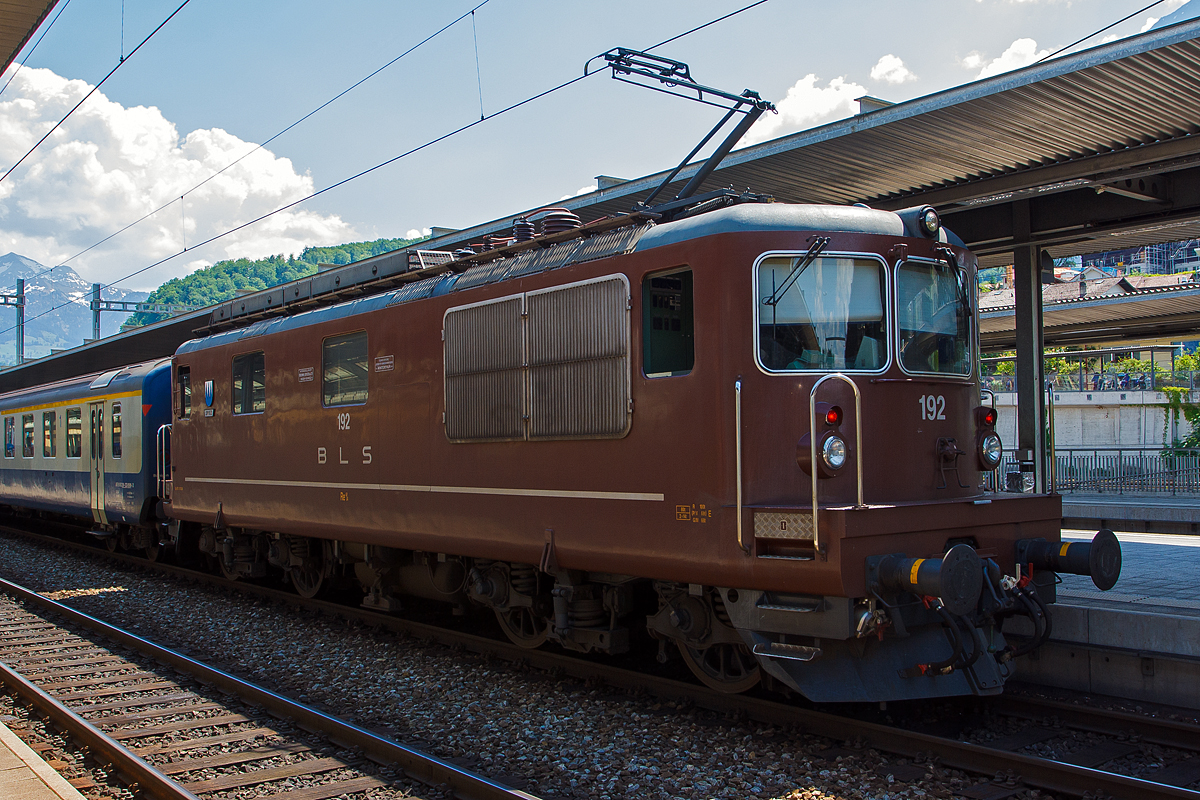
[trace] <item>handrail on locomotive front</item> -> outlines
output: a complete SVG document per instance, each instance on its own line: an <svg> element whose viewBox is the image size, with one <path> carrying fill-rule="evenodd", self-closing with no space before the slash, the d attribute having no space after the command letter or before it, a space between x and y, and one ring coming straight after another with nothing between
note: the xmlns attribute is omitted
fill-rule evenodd
<svg viewBox="0 0 1200 800"><path fill-rule="evenodd" d="M856 451L854 455L856 470L857 500L856 507L864 507L863 490L863 475L861 413L861 398L859 389L853 380L843 373L837 372L823 376L815 382L810 392L809 412L810 454L812 498L812 509L813 545L816 550L820 548L818 520L819 515L818 492L819 471L818 466L816 424L816 398L819 387L825 382L831 380L839 380L849 385L854 393L855 407L855 424L856 432L855 443Z"/></svg>
<svg viewBox="0 0 1200 800"><path fill-rule="evenodd" d="M168 423L160 426L156 435L156 484L158 499L165 500L170 500L172 480L170 474L169 454L172 425Z"/></svg>
<svg viewBox="0 0 1200 800"><path fill-rule="evenodd" d="M738 545L748 556L751 552L750 547L744 543L743 521L742 451L742 382L740 377L734 382L735 402L735 453L736 507L737 520L736 525Z"/></svg>

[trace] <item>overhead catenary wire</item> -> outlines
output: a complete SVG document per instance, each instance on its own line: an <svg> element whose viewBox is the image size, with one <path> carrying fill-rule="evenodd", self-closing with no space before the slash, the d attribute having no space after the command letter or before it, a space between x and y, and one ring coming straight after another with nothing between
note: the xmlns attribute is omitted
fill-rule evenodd
<svg viewBox="0 0 1200 800"><path fill-rule="evenodd" d="M54 266L30 276L25 280L32 280L67 264L127 231L199 189L341 98L466 18L490 2L492 0L483 0L472 8L357 81L283 128L267 139L251 148L219 170L213 173L182 193L181 197L175 197L91 245L63 260Z"/></svg>
<svg viewBox="0 0 1200 800"><path fill-rule="evenodd" d="M33 54L42 40L49 32L70 3L70 0L65 0L55 15L48 24L25 56L18 64L16 69L6 82L3 87L0 87L0 96L5 91L21 70L24 65Z"/></svg>
<svg viewBox="0 0 1200 800"><path fill-rule="evenodd" d="M181 4L149 34L124 58L116 65L61 119L11 167L0 177L1 183L30 155L81 106L123 65L188 4L192 0L184 0Z"/></svg>
<svg viewBox="0 0 1200 800"><path fill-rule="evenodd" d="M233 227L127 274L101 287L112 287L162 265L186 253L213 243L244 229L372 173L484 123L569 87L601 72L582 74L459 127L383 161L246 222ZM758 0L751 4L663 41L647 49L659 47L724 20L763 4L769 0ZM71 304L75 301L66 301L25 319L25 325ZM16 328L12 327L0 331L0 336Z"/></svg>
<svg viewBox="0 0 1200 800"><path fill-rule="evenodd" d="M1129 14L1124 17L1073 42L1039 59L1035 63L1040 63L1056 56L1132 18L1149 10L1165 1L1166 0L1154 0L1154 1L1140 9Z"/></svg>

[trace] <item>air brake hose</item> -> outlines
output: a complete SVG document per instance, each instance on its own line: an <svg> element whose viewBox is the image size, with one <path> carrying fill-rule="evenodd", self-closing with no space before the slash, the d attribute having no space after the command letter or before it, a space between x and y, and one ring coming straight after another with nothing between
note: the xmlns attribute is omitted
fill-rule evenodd
<svg viewBox="0 0 1200 800"><path fill-rule="evenodd" d="M948 658L938 662L917 665L900 671L901 677L916 677L922 675L935 675L946 674L954 670L963 653L963 644L958 627L953 618L939 602L933 606L951 635L953 651Z"/></svg>
<svg viewBox="0 0 1200 800"><path fill-rule="evenodd" d="M976 662L985 648L985 644L979 640L980 633L974 624L968 619L962 616L957 616L956 620L963 632L971 639L972 645L972 651L970 656L963 662L955 666L956 669L966 669L972 667Z"/></svg>
<svg viewBox="0 0 1200 800"><path fill-rule="evenodd" d="M1045 638L1048 621L1048 617L1043 615L1037 604L1029 598L1025 592L1022 591L1015 596L1027 607L1027 613L1034 625L1035 630L1033 635L1026 644L1018 648L1006 648L1007 654L1003 660L1007 660L1028 654L1038 647Z"/></svg>
<svg viewBox="0 0 1200 800"><path fill-rule="evenodd" d="M1044 629L1042 635L1034 647L1039 647L1050 639L1052 631L1052 617L1049 609L1036 590L1026 586L1021 591L1038 607L1042 614L1044 621Z"/></svg>

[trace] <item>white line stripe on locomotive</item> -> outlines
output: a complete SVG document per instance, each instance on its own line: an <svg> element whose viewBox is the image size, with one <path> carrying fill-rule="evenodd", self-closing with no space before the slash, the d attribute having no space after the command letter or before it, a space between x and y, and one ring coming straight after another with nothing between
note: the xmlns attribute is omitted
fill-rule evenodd
<svg viewBox="0 0 1200 800"><path fill-rule="evenodd" d="M555 490L547 489L529 489L416 485L401 485L274 480L236 479L193 477L185 477L185 482L201 483L336 489L341 490L356 489L409 492L468 494L579 499L626 500L661 502L666 498L663 493L654 493Z"/></svg>

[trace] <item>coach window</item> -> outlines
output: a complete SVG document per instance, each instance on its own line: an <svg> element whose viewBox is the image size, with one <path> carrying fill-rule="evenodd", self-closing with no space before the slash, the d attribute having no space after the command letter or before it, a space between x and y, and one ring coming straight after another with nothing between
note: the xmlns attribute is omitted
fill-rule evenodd
<svg viewBox="0 0 1200 800"><path fill-rule="evenodd" d="M34 458L34 453L35 419L33 414L26 414L22 416L22 454L23 458Z"/></svg>
<svg viewBox="0 0 1200 800"><path fill-rule="evenodd" d="M190 367L178 367L177 372L178 410L178 418L182 419L186 419L190 418L191 412L191 392Z"/></svg>
<svg viewBox="0 0 1200 800"><path fill-rule="evenodd" d="M648 378L684 375L692 371L695 359L694 338L693 274L691 270L681 270L670 273L647 276L643 282L642 300L643 314L643 370Z"/></svg>
<svg viewBox="0 0 1200 800"><path fill-rule="evenodd" d="M846 257L820 257L809 262L804 254L764 258L759 264L757 272L759 352L761 366L770 371L881 370L887 362L887 334L884 325L883 265L875 259Z"/></svg>
<svg viewBox="0 0 1200 800"><path fill-rule="evenodd" d="M15 417L7 417L5 420L5 430L4 453L5 458L11 458L15 457Z"/></svg>
<svg viewBox="0 0 1200 800"><path fill-rule="evenodd" d="M367 333L364 331L325 338L322 346L323 402L326 407L362 404L368 399L368 356Z"/></svg>
<svg viewBox="0 0 1200 800"><path fill-rule="evenodd" d="M43 456L46 458L55 458L57 449L56 447L57 437L57 414L55 411L43 412Z"/></svg>
<svg viewBox="0 0 1200 800"><path fill-rule="evenodd" d="M244 414L265 412L265 366L264 353L259 351L234 357L232 369L232 402L234 414Z"/></svg>
<svg viewBox="0 0 1200 800"><path fill-rule="evenodd" d="M110 425L112 438L111 451L112 458L122 458L122 412L120 403L114 403L112 408Z"/></svg>
<svg viewBox="0 0 1200 800"><path fill-rule="evenodd" d="M66 458L80 458L82 454L82 417L80 408L72 408L67 410L66 417Z"/></svg>

